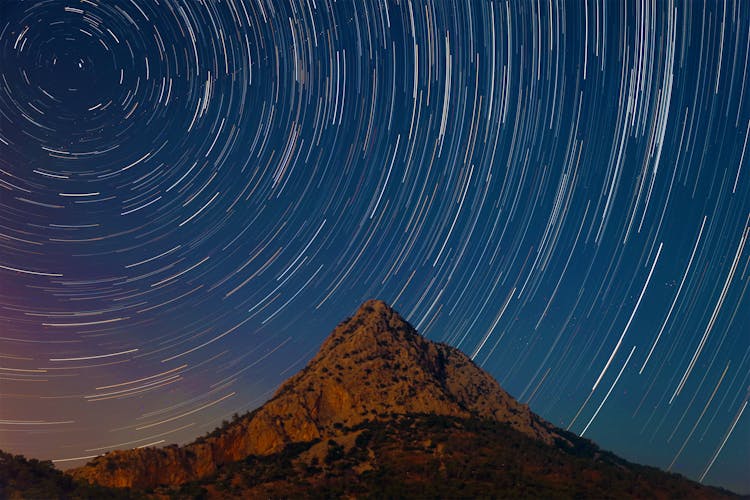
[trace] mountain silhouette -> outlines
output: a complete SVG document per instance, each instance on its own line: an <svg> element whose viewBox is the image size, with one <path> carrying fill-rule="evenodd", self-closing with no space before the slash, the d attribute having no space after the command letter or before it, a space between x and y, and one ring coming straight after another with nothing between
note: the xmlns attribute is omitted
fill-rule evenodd
<svg viewBox="0 0 750 500"><path fill-rule="evenodd" d="M673 474L630 463L598 448L591 442L553 426L508 395L494 379L456 348L427 340L383 301L371 300L364 303L353 316L336 327L307 366L285 382L265 405L186 445L109 452L68 473L77 481L104 487L127 488L134 494L229 498L322 496L326 497L562 497L725 498L734 496L728 491L703 486Z"/></svg>

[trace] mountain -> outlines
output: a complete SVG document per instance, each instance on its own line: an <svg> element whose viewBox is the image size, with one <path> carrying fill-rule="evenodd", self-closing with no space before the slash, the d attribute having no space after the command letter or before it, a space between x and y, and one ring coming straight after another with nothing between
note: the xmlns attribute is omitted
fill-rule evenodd
<svg viewBox="0 0 750 500"><path fill-rule="evenodd" d="M506 393L496 381L456 348L427 340L384 302L371 300L334 330L308 365L279 388L274 397L260 408L187 445L110 452L77 469L68 471L73 478L102 486L131 488L142 492L196 497L204 493L219 497L282 497L307 495L317 491L322 496L399 495L380 490L385 483L398 485L402 494L412 496L431 491L438 496L474 496L478 494L538 496L621 496L725 498L732 493L702 486L674 475L629 463L543 420Z"/></svg>
<svg viewBox="0 0 750 500"><path fill-rule="evenodd" d="M281 386L273 398L256 411L235 421L220 432L182 447L150 448L112 452L71 473L75 477L108 486L146 488L161 484L176 485L214 473L220 465L242 459L249 455L267 455L279 452L289 443L307 442L339 435L341 426L352 427L365 421L390 419L394 414L402 415L416 413L463 417L476 416L506 422L519 431L550 444L558 437L553 426L535 415L508 395L494 379L471 362L463 353L449 346L428 341L384 302L371 300L363 304L353 317L339 325L325 341L319 352L304 369Z"/></svg>

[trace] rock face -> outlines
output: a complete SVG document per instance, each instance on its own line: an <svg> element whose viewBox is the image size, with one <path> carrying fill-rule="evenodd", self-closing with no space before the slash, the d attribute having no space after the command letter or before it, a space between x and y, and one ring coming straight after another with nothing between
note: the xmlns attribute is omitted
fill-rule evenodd
<svg viewBox="0 0 750 500"><path fill-rule="evenodd" d="M287 444L336 437L342 427L352 427L366 420L387 420L396 415L420 413L459 417L477 416L504 422L527 435L548 444L564 438L556 433L555 428L508 395L492 377L475 365L467 356L452 347L426 340L397 313L382 301L371 300L363 304L353 317L340 324L324 342L319 352L304 369L282 385L271 400L256 411L235 421L220 433L182 447L150 448L111 452L69 473L78 478L102 485L118 487L150 488L160 485L178 485L210 475L221 465L251 455L267 455L281 451Z"/></svg>

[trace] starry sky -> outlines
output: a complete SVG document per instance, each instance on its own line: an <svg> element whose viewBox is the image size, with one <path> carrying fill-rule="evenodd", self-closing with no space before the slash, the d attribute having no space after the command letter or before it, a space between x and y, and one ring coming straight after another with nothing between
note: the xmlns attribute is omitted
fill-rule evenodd
<svg viewBox="0 0 750 500"><path fill-rule="evenodd" d="M631 460L658 466L707 483L750 493L750 412L747 408L750 379L750 81L750 4L737 0L699 2L530 0L521 2L406 0L0 0L0 448L72 467L111 449L186 442L268 399L279 383L301 369L333 327L369 298L386 299L428 338L453 344L498 379L510 393L547 419Z"/></svg>

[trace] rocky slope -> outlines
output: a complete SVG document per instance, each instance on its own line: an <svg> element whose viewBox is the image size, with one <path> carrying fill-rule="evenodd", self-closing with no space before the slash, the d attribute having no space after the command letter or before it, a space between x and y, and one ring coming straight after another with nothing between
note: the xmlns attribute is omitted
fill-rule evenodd
<svg viewBox="0 0 750 500"><path fill-rule="evenodd" d="M111 452L69 472L73 477L106 486L141 488L151 488L161 485L179 485L215 474L220 466L252 455L261 456L279 453L289 444L331 439L341 435L343 428L353 428L366 421L387 421L399 415L426 414L462 418L482 418L504 423L537 441L550 445L556 442L567 442L560 431L534 414L507 394L494 379L478 367L465 355L452 347L427 340L384 302L371 300L363 304L353 317L340 324L324 342L319 352L304 369L281 386L273 398L256 411L234 421L221 432L182 447L150 448Z"/></svg>

